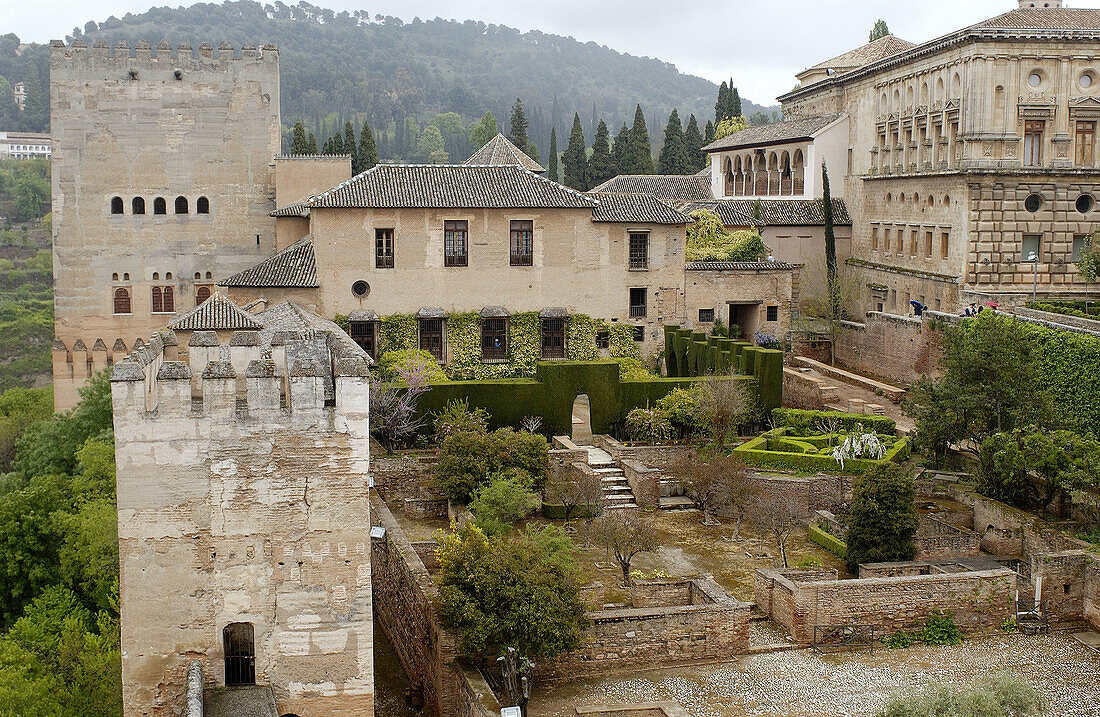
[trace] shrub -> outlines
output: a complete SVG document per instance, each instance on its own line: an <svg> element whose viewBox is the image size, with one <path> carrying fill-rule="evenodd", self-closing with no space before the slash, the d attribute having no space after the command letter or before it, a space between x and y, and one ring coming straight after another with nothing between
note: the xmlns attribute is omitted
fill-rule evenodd
<svg viewBox="0 0 1100 717"><path fill-rule="evenodd" d="M422 366L425 376L429 382L445 381L446 377L437 360L429 352L413 349L387 351L381 355L378 362L378 369L381 379L389 381L400 381L399 370L409 366Z"/></svg>
<svg viewBox="0 0 1100 717"><path fill-rule="evenodd" d="M485 433L488 429L489 417L488 412L481 408L470 409L468 398L450 400L440 412L433 413L436 443L440 443L449 436L461 432Z"/></svg>
<svg viewBox="0 0 1100 717"><path fill-rule="evenodd" d="M917 637L922 644L936 646L946 646L959 644L964 640L963 635L950 614L937 611L930 616L924 628L918 633Z"/></svg>
<svg viewBox="0 0 1100 717"><path fill-rule="evenodd" d="M1044 701L1035 689L1018 678L1004 675L994 675L972 686L941 686L929 688L919 693L894 700L882 711L878 713L880 717L925 717L931 715L950 717L1028 717L1045 713Z"/></svg>
<svg viewBox="0 0 1100 717"><path fill-rule="evenodd" d="M687 436L693 435L704 430L707 424L705 415L701 405L701 394L698 386L693 386L689 389L676 388L657 401L656 407L682 435Z"/></svg>
<svg viewBox="0 0 1100 717"><path fill-rule="evenodd" d="M773 420L777 426L803 427L808 430L816 429L824 421L836 421L839 430L854 430L858 424L862 423L865 429L883 435L896 435L896 424L893 419L883 416L856 414L832 411L822 411L795 409L778 408L772 411Z"/></svg>
<svg viewBox="0 0 1100 717"><path fill-rule="evenodd" d="M655 408L635 408L627 416L625 422L626 433L634 440L652 443L658 443L670 440L674 433L672 424L663 412Z"/></svg>
<svg viewBox="0 0 1100 717"><path fill-rule="evenodd" d="M510 428L503 428L490 433L460 432L447 437L440 446L439 460L433 473L437 487L454 502L465 504L469 502L475 490L492 475L511 470L517 471L526 478L527 485L534 490L541 490L549 473L548 445L542 436L523 432L517 432Z"/></svg>
<svg viewBox="0 0 1100 717"><path fill-rule="evenodd" d="M699 209L689 214L695 221L687 228L687 261L757 261L766 255L766 248L758 232L754 230L744 230L732 232L725 228L717 214L707 209Z"/></svg>
<svg viewBox="0 0 1100 717"><path fill-rule="evenodd" d="M475 517L476 524L488 535L504 534L510 531L515 522L528 516L535 509L537 501L530 490L527 473L514 469L491 477L474 491L469 506Z"/></svg>
<svg viewBox="0 0 1100 717"><path fill-rule="evenodd" d="M888 562L912 560L915 554L914 536L918 526L914 480L901 468L893 464L881 463L855 480L847 540L847 560L849 572L857 574L860 563Z"/></svg>
<svg viewBox="0 0 1100 717"><path fill-rule="evenodd" d="M438 603L441 622L459 632L464 653L475 658L497 656L505 646L513 647L524 657L539 661L552 662L553 658L580 646L586 621L585 608L579 597L579 585L571 540L556 526L529 527L520 537L487 536L476 524L469 523L446 534L437 534L440 569Z"/></svg>
<svg viewBox="0 0 1100 717"><path fill-rule="evenodd" d="M910 647L917 642L916 636L904 631L900 630L881 638L881 642L887 647L894 649L898 649Z"/></svg>
<svg viewBox="0 0 1100 717"><path fill-rule="evenodd" d="M809 526L809 540L813 543L818 545L844 561L847 557L847 544L826 531L816 524L812 523Z"/></svg>
<svg viewBox="0 0 1100 717"><path fill-rule="evenodd" d="M654 374L649 371L641 361L635 358L625 357L618 357L613 360L616 360L620 367L620 381L633 380L646 380L654 378Z"/></svg>

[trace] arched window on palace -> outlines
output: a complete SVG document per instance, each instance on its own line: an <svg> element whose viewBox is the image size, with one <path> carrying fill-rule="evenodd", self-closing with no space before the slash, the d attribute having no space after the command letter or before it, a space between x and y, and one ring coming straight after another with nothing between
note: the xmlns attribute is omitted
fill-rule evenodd
<svg viewBox="0 0 1100 717"><path fill-rule="evenodd" d="M251 623L233 623L226 626L223 631L223 644L225 659L225 686L244 685L254 685L256 681L255 676L255 649L254 628Z"/></svg>
<svg viewBox="0 0 1100 717"><path fill-rule="evenodd" d="M155 285L152 289L152 313L174 313L174 303L173 288L170 286L161 287Z"/></svg>
<svg viewBox="0 0 1100 717"><path fill-rule="evenodd" d="M114 290L114 314L131 314L131 299L128 289L119 287Z"/></svg>
<svg viewBox="0 0 1100 717"><path fill-rule="evenodd" d="M196 306L203 304L211 295L211 288L208 286L198 286L196 292Z"/></svg>
<svg viewBox="0 0 1100 717"><path fill-rule="evenodd" d="M132 214L137 215L145 215L145 201L143 197L134 197L132 200Z"/></svg>
<svg viewBox="0 0 1100 717"><path fill-rule="evenodd" d="M116 196L111 199L111 214L120 215L124 213L124 203L122 197Z"/></svg>
<svg viewBox="0 0 1100 717"><path fill-rule="evenodd" d="M156 197L154 200L154 215L166 215L166 200L162 197Z"/></svg>
<svg viewBox="0 0 1100 717"><path fill-rule="evenodd" d="M187 198L182 196L178 196L175 200L175 214L187 214L189 210L188 209L188 202Z"/></svg>
<svg viewBox="0 0 1100 717"><path fill-rule="evenodd" d="M196 202L196 214L209 214L209 202L208 198L204 196L200 196Z"/></svg>

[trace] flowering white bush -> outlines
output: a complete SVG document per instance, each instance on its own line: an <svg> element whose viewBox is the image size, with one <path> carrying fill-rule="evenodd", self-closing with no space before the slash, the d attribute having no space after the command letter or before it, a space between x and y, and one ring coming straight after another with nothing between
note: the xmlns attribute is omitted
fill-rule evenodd
<svg viewBox="0 0 1100 717"><path fill-rule="evenodd" d="M863 424L858 423L854 432L848 435L843 442L832 451L832 456L843 469L845 460L856 459L866 459L881 460L886 452L886 447L875 433L864 433Z"/></svg>

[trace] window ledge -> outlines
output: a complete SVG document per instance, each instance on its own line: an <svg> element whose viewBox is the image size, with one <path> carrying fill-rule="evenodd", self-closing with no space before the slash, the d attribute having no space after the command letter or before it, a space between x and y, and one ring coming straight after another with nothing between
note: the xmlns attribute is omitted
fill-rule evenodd
<svg viewBox="0 0 1100 717"><path fill-rule="evenodd" d="M482 358L481 363L487 365L497 365L510 363L508 358Z"/></svg>
<svg viewBox="0 0 1100 717"><path fill-rule="evenodd" d="M177 312L173 311L152 311L151 314L158 315L173 315Z"/></svg>
<svg viewBox="0 0 1100 717"><path fill-rule="evenodd" d="M628 271L635 272L646 272L650 270L649 267L628 267Z"/></svg>

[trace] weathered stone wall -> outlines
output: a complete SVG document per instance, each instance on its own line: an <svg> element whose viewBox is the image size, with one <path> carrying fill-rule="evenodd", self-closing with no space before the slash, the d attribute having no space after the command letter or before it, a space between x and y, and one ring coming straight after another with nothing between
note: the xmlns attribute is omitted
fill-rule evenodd
<svg viewBox="0 0 1100 717"><path fill-rule="evenodd" d="M812 581L803 580L798 571L757 570L755 584L757 605L788 630L794 640L802 644L812 643L816 625L838 626L851 624L872 625L878 630L891 631L907 628L924 620L935 611L949 611L960 628L969 633L987 632L998 628L1015 613L1015 572L1005 569L987 571L944 574L912 575L850 580L820 580L817 574Z"/></svg>
<svg viewBox="0 0 1100 717"><path fill-rule="evenodd" d="M1100 630L1100 562L1093 560L1087 569L1084 590L1083 607L1084 619L1090 623L1094 629Z"/></svg>
<svg viewBox="0 0 1100 717"><path fill-rule="evenodd" d="M795 517L801 520L812 518L818 510L835 511L850 500L852 489L852 476L822 475L803 477L788 476L779 474L757 474L752 483L754 494L748 504L745 517L750 521L765 522L773 515L776 506L782 506Z"/></svg>
<svg viewBox="0 0 1100 717"><path fill-rule="evenodd" d="M593 612L588 615L591 622L586 632L585 643L580 649L561 657L552 664L537 668L538 678L551 680L584 678L627 669L646 668L727 660L748 651L750 604L734 601L709 578L695 580L691 597L695 604L665 607L634 608Z"/></svg>
<svg viewBox="0 0 1100 717"><path fill-rule="evenodd" d="M640 608L682 606L694 604L693 599L693 581L685 579L647 580L633 580L630 587L631 600L633 608Z"/></svg>
<svg viewBox="0 0 1100 717"><path fill-rule="evenodd" d="M1031 557L1030 573L1033 579L1042 577L1040 597L1043 603L1043 611L1048 620L1056 622L1084 620L1087 616L1086 608L1089 572L1096 569L1097 559L1083 549L1052 554L1036 554ZM1020 594L1022 598L1034 598L1034 588L1029 592Z"/></svg>
<svg viewBox="0 0 1100 717"><path fill-rule="evenodd" d="M281 155L274 158L275 168L275 200L276 208L282 208L299 202L313 195L326 191L351 178L352 174L351 156L321 155Z"/></svg>
<svg viewBox="0 0 1100 717"><path fill-rule="evenodd" d="M810 410L822 410L826 407L822 388L828 383L823 379L805 374L796 369L789 367L784 367L783 374L783 407Z"/></svg>
<svg viewBox="0 0 1100 717"><path fill-rule="evenodd" d="M389 455L372 455L371 473L375 488L386 495L419 496L419 486L430 478L431 470L436 461L434 452L411 451Z"/></svg>
<svg viewBox="0 0 1100 717"><path fill-rule="evenodd" d="M409 497L404 499L404 510L407 517L418 519L445 518L448 516L448 500L444 498L430 497L426 498L420 497Z"/></svg>
<svg viewBox="0 0 1100 717"><path fill-rule="evenodd" d="M228 43L216 51L204 43L195 56L190 45L181 45L177 53L161 42L154 55L148 43L138 42L133 54L124 41L112 53L104 43L88 49L81 40L69 47L55 40L50 51L50 107L53 148L52 206L55 291L55 336L71 348L80 340L88 348L100 341L111 351L117 339L129 347L173 319L173 313L152 313L152 287L172 287L176 314L195 307L197 285L213 285L217 280L255 264L275 248L274 191L273 158L280 147L279 56L274 46L244 46L238 58ZM88 373L75 351L70 374L59 376L54 394L56 408L71 407ZM129 291L132 312L115 315L113 299L116 289ZM177 196L187 200L187 213L175 213ZM144 199L145 214L133 212L133 198ZM199 197L209 200L209 213L197 214ZM113 197L122 199L122 214L111 213ZM166 214L155 214L156 199L166 202Z"/></svg>
<svg viewBox="0 0 1100 717"><path fill-rule="evenodd" d="M1035 515L977 494L972 489L958 485L949 485L946 490L952 499L973 508L973 530L981 535L981 550L994 555L1023 557L1025 570L1032 555L1040 553L1056 553L1068 550L1087 549L1088 545L1047 524Z"/></svg>
<svg viewBox="0 0 1100 717"><path fill-rule="evenodd" d="M782 340L790 329L793 283L793 272L788 268L780 269L705 271L687 271L684 279L687 326L698 326L700 330L708 330L713 327L713 322L699 323L700 309L713 309L715 317L730 325L730 304L746 305L752 303L756 307L742 312L739 321L744 337L750 341L757 330ZM768 322L768 307L774 307L776 319Z"/></svg>
<svg viewBox="0 0 1100 717"><path fill-rule="evenodd" d="M980 551L981 536L976 532L955 526L922 514L917 535L914 540L916 551L915 560L932 560L940 558L952 558L978 555Z"/></svg>
<svg viewBox="0 0 1100 717"><path fill-rule="evenodd" d="M143 350L116 366L111 381L116 449L123 701L126 717L177 714L183 710L184 672L189 661L200 659L208 687L226 685L223 630L232 623L250 623L255 631L255 682L271 686L281 714L373 715L373 633L367 492L369 456L368 384L365 360L338 359L333 406L325 402L325 377L311 371L287 371L255 346L238 347L253 353L239 377L228 360L197 367L200 401L192 402L192 368L183 362L164 361L162 337L154 336ZM329 350L323 336L269 350L276 354Z"/></svg>
<svg viewBox="0 0 1100 717"><path fill-rule="evenodd" d="M879 377L904 385L910 384L925 376L937 377L939 372L938 363L942 335L930 323L915 317L898 316L877 312L869 312L864 323L844 323L837 340L836 361L840 366L862 374Z"/></svg>
<svg viewBox="0 0 1100 717"><path fill-rule="evenodd" d="M655 508L659 506L661 494L660 479L663 471L645 465L633 459L623 459L619 463L634 495L635 503L642 508Z"/></svg>

